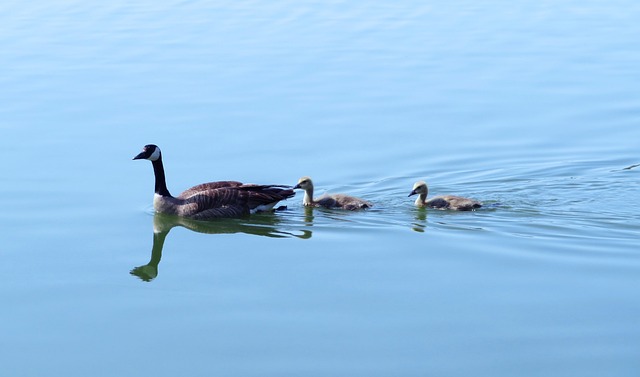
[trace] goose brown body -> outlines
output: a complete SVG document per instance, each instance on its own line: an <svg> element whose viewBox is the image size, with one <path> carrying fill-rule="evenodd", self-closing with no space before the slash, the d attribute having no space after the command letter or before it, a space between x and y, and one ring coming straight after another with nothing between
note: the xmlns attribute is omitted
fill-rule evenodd
<svg viewBox="0 0 640 377"><path fill-rule="evenodd" d="M414 204L419 207L429 207L439 209L446 209L464 211L474 210L481 207L483 204L475 200L458 196L450 195L437 196L427 200L428 189L427 185L423 180L415 183L412 190L409 195L410 196L418 194L419 195Z"/></svg>
<svg viewBox="0 0 640 377"><path fill-rule="evenodd" d="M217 218L240 217L254 212L271 210L280 200L284 200L294 196L294 192L290 187L279 185L266 185L246 184L236 181L222 181L206 183L194 186L186 190L176 197L172 196L167 189L161 151L157 146L151 144L145 146L142 152L133 159L147 159L151 161L154 169L155 183L154 208L157 212L202 220Z"/></svg>
<svg viewBox="0 0 640 377"><path fill-rule="evenodd" d="M303 189L305 193L303 200L303 205L313 207L321 207L335 209L356 210L369 208L373 206L373 204L365 200L355 197L343 194L326 194L317 198L313 198L314 185L310 177L301 177L294 189Z"/></svg>

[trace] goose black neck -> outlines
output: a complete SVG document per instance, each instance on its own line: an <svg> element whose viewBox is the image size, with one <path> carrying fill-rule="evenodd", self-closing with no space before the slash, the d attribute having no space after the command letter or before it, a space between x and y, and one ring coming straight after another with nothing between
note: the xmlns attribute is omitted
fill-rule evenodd
<svg viewBox="0 0 640 377"><path fill-rule="evenodd" d="M155 193L162 196L171 196L167 188L165 174L163 166L162 159L160 158L152 162L155 178Z"/></svg>

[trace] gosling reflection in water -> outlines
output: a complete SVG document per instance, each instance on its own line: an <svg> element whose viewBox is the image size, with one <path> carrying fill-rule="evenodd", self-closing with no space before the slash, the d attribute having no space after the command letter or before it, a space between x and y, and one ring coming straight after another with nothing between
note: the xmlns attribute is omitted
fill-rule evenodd
<svg viewBox="0 0 640 377"><path fill-rule="evenodd" d="M417 231L415 232L423 233L425 230L427 226L427 212L426 208L422 207L415 209L415 217L414 217L416 221L412 224L412 230Z"/></svg>
<svg viewBox="0 0 640 377"><path fill-rule="evenodd" d="M307 230L302 230L299 235L281 230L277 227L282 220L278 217L270 214L259 215L255 215L248 219L221 219L213 221L201 221L170 215L155 213L153 220L153 243L150 261L144 265L133 268L130 272L130 274L138 277L142 280L148 282L156 278L158 274L158 266L162 257L163 246L166 238L171 229L177 226L180 226L199 233L214 234L225 234L244 233L253 235L277 238L285 238L292 237L306 239L311 238L311 231Z"/></svg>

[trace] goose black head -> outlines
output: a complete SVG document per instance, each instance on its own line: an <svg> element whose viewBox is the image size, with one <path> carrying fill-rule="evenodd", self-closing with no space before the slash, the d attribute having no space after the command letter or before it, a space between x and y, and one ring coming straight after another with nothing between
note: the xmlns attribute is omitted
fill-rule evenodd
<svg viewBox="0 0 640 377"><path fill-rule="evenodd" d="M133 160L142 159L146 159L152 161L156 161L160 159L161 157L161 152L159 147L153 144L149 144L144 146L142 152L141 152L133 158Z"/></svg>

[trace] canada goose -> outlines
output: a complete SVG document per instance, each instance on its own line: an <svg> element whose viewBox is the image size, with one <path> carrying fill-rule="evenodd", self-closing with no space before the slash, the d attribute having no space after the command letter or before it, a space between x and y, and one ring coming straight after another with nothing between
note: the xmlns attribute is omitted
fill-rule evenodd
<svg viewBox="0 0 640 377"><path fill-rule="evenodd" d="M449 195L439 196L427 200L428 189L427 184L423 181L419 181L414 184L413 189L408 196L419 194L419 195L414 204L419 207L430 207L440 209L447 209L463 211L473 210L481 207L483 205L478 201L462 197Z"/></svg>
<svg viewBox="0 0 640 377"><path fill-rule="evenodd" d="M161 151L157 145L149 144L144 147L141 153L135 156L133 160L146 159L152 162L155 178L154 209L160 213L171 214L201 220L217 218L238 217L257 212L271 210L279 201L295 196L294 191L286 186L245 184L235 181L224 181L205 183L189 188L177 197L173 197L167 189Z"/></svg>
<svg viewBox="0 0 640 377"><path fill-rule="evenodd" d="M350 210L364 209L372 207L372 203L359 198L342 194L331 194L333 195L326 194L318 198L313 199L313 194L314 188L313 183L310 177L303 177L299 179L297 184L293 189L303 189L305 192L303 200L303 205L306 206L317 207L334 208Z"/></svg>

